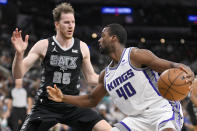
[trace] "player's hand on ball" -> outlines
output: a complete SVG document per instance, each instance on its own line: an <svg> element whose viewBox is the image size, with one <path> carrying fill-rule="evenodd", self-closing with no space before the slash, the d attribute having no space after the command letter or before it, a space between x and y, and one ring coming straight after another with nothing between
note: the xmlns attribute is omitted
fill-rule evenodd
<svg viewBox="0 0 197 131"><path fill-rule="evenodd" d="M54 88L50 86L47 86L47 91L49 95L48 97L49 99L54 101L57 102L62 102L63 96L63 94L59 88L58 89L56 85L54 85Z"/></svg>
<svg viewBox="0 0 197 131"><path fill-rule="evenodd" d="M192 84L192 82L193 82L195 77L194 72L189 68L191 67L185 66L180 66L181 71L182 70L186 73L184 77L186 78L186 83L188 84Z"/></svg>

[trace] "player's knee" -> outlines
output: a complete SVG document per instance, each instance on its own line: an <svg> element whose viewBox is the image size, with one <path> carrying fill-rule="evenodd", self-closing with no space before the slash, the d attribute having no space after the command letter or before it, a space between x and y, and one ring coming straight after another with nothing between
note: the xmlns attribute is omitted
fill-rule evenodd
<svg viewBox="0 0 197 131"><path fill-rule="evenodd" d="M106 122L108 121L102 120L98 122L97 122L95 126L93 127L92 131L100 131L98 130L105 131L111 131L111 127L112 128L110 124L108 123Z"/></svg>
<svg viewBox="0 0 197 131"><path fill-rule="evenodd" d="M110 130L113 131L121 131L116 127L114 127Z"/></svg>

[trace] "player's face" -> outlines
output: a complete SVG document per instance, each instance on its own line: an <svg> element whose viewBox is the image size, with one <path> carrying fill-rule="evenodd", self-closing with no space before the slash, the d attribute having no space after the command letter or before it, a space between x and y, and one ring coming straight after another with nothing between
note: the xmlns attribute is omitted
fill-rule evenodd
<svg viewBox="0 0 197 131"><path fill-rule="evenodd" d="M66 38L68 38L68 39L73 37L73 35L75 27L75 21L74 14L70 13L61 13L61 15L60 19L56 24L56 30L59 31L60 34Z"/></svg>
<svg viewBox="0 0 197 131"><path fill-rule="evenodd" d="M112 46L111 42L112 44L111 39L112 41L112 36L110 36L107 30L109 29L105 28L102 30L101 38L98 40L99 44L99 49L102 54L109 54L112 48L111 46Z"/></svg>

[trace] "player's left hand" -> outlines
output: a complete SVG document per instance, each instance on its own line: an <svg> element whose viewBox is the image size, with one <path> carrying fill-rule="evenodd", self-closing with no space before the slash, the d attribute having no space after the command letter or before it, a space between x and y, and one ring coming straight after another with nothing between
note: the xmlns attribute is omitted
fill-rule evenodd
<svg viewBox="0 0 197 131"><path fill-rule="evenodd" d="M54 101L57 102L62 102L63 96L63 95L62 91L58 88L57 87L55 83L54 88L50 86L47 86L47 91L49 95L48 97L49 99Z"/></svg>

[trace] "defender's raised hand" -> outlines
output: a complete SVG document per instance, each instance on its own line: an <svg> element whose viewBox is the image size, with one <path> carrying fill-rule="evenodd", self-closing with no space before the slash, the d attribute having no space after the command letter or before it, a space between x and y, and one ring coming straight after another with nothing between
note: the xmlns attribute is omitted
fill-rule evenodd
<svg viewBox="0 0 197 131"><path fill-rule="evenodd" d="M62 91L58 88L56 87L58 86L54 85L54 88L50 86L47 86L47 91L49 95L48 97L49 99L54 101L57 102L62 102L63 96L63 95Z"/></svg>
<svg viewBox="0 0 197 131"><path fill-rule="evenodd" d="M21 29L19 32L17 27L14 32L13 30L12 38L11 36L11 41L15 49L18 53L24 53L25 49L26 50L28 43L29 35L26 35L25 38L24 42L21 34L22 33Z"/></svg>

